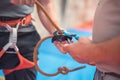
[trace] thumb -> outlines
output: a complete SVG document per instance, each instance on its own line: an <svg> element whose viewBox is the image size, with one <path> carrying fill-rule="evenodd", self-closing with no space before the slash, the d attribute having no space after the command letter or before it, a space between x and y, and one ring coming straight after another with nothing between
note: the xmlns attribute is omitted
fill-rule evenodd
<svg viewBox="0 0 120 80"><path fill-rule="evenodd" d="M14 4L15 3L19 3L18 0L10 0L10 2Z"/></svg>
<svg viewBox="0 0 120 80"><path fill-rule="evenodd" d="M64 44L63 49L64 51L69 52L71 47L71 45L69 44Z"/></svg>

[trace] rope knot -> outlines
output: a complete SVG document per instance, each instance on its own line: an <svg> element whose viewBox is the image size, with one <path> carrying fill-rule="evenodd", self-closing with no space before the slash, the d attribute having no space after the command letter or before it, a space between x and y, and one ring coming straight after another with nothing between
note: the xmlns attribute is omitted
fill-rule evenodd
<svg viewBox="0 0 120 80"><path fill-rule="evenodd" d="M64 66L65 67L62 67L58 68L58 72L62 74L66 74L70 71L69 70L68 68Z"/></svg>

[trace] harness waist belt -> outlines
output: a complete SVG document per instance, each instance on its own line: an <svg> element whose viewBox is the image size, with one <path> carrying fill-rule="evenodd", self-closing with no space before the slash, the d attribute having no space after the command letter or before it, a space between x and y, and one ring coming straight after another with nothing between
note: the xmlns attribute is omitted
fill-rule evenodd
<svg viewBox="0 0 120 80"><path fill-rule="evenodd" d="M7 24L11 26L12 27L16 26L19 22L20 24L20 26L26 25L30 23L31 23L32 17L31 19L31 14L28 15L23 18L20 18L15 20L5 21L0 21L0 27L1 27Z"/></svg>

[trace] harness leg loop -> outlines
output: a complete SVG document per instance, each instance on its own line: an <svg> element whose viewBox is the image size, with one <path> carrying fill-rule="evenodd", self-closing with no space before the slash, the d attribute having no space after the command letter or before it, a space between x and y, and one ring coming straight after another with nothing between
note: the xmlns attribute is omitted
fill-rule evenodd
<svg viewBox="0 0 120 80"><path fill-rule="evenodd" d="M13 48L14 49L16 54L18 57L20 61L20 64L14 68L10 69L3 69L4 74L7 75L12 72L23 69L31 68L34 67L34 63L33 62L28 60L21 55L19 50L16 44L17 42L17 31L20 24L19 22L16 27L12 27L8 25L5 25L5 26L10 33L9 40L9 41L3 48L0 52L0 57L2 57L2 54L3 56L6 51L8 52L6 53L15 53L13 52L7 51L9 48Z"/></svg>

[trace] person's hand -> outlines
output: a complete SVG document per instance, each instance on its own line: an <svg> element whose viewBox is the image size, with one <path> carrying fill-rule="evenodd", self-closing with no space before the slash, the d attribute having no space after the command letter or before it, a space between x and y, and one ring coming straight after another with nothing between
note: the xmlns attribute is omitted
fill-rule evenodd
<svg viewBox="0 0 120 80"><path fill-rule="evenodd" d="M62 30L63 32L63 34L59 34L59 33L60 32L56 31L53 33L54 37L53 36L52 41L54 44L59 50L61 52L64 54L67 53L64 49L63 51L63 45L65 44L69 44L73 42L72 40L73 36L74 35L69 32Z"/></svg>
<svg viewBox="0 0 120 80"><path fill-rule="evenodd" d="M35 0L10 0L11 3L17 5L28 5L33 6L35 2Z"/></svg>
<svg viewBox="0 0 120 80"><path fill-rule="evenodd" d="M66 54L68 52L64 50L63 47L65 44L70 44L66 41L61 41L63 42L55 41L54 40L54 45L58 48L61 53Z"/></svg>
<svg viewBox="0 0 120 80"><path fill-rule="evenodd" d="M66 53L67 52L77 61L81 63L89 63L89 57L88 53L90 52L87 51L89 47L90 47L92 43L90 39L84 37L80 37L78 41L71 44L60 44L62 47L62 51L64 51Z"/></svg>

